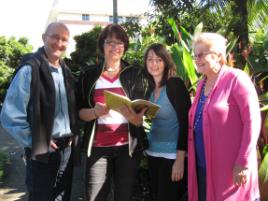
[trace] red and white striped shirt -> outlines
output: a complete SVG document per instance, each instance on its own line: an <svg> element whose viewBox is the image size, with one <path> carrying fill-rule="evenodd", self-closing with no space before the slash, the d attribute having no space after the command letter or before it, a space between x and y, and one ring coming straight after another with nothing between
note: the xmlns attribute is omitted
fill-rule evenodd
<svg viewBox="0 0 268 201"><path fill-rule="evenodd" d="M115 146L119 146L124 145L128 143L128 122L126 118L116 111L110 110L108 114L100 117L97 120L97 128L96 132L93 146L98 147ZM113 92L125 96L122 86L119 79L119 75L111 79L103 75L102 74L98 80L97 80L95 88L93 95L94 102L105 103L104 92L105 90Z"/></svg>

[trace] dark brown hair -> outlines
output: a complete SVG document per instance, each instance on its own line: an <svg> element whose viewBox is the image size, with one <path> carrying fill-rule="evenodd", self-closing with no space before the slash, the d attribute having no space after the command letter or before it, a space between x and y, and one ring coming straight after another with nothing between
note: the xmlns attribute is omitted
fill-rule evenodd
<svg viewBox="0 0 268 201"><path fill-rule="evenodd" d="M170 54L167 50L163 44L157 43L153 43L155 44L150 45L146 51L144 57L144 61L145 71L148 76L154 85L155 85L153 78L148 71L146 61L148 57L148 54L151 50L159 57L164 61L164 73L161 81L160 82L160 86L164 86L166 83L169 77L175 75L176 70L175 65L172 58Z"/></svg>
<svg viewBox="0 0 268 201"><path fill-rule="evenodd" d="M103 29L99 36L98 41L98 47L101 53L104 54L104 44L106 39L110 37L114 37L119 40L123 42L124 44L124 52L126 52L128 48L129 43L129 39L127 34L123 28L123 27L117 24L109 24Z"/></svg>

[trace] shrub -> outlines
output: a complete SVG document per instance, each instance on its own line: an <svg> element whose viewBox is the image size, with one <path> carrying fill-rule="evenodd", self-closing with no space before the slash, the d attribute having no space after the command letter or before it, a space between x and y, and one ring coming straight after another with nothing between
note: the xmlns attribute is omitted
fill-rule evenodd
<svg viewBox="0 0 268 201"><path fill-rule="evenodd" d="M5 172L5 168L6 166L9 162L9 158L7 154L5 152L1 151L0 152L0 184L2 184L4 180Z"/></svg>

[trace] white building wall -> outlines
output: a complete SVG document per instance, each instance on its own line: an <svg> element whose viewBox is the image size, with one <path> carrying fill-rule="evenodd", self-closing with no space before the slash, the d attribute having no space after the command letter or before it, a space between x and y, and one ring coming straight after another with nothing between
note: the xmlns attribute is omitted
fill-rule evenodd
<svg viewBox="0 0 268 201"><path fill-rule="evenodd" d="M90 21L101 22L109 22L109 15L90 15Z"/></svg>
<svg viewBox="0 0 268 201"><path fill-rule="evenodd" d="M69 20L73 20L80 21L82 20L82 14L78 13L59 13L57 16L57 21Z"/></svg>
<svg viewBox="0 0 268 201"><path fill-rule="evenodd" d="M75 42L73 39L74 35L79 35L83 33L91 30L95 25L105 26L111 22L109 17L113 15L113 0L54 0L54 5L49 15L47 24L54 21L60 21L66 24L70 31L71 37L69 45L67 52L67 56L75 50ZM118 16L122 18L124 23L126 21L126 17L137 17L141 19L142 23L144 23L144 18L143 14L149 9L148 4L148 0L117 0L118 12ZM82 20L82 14L89 14L89 20Z"/></svg>
<svg viewBox="0 0 268 201"><path fill-rule="evenodd" d="M101 14L100 15L87 13L58 13L57 17L57 21L66 21L64 20L71 21L75 21L79 22L83 21L82 19L82 15L84 14L88 14L90 19L89 21L94 22L109 22L109 15ZM84 22L86 22L85 20Z"/></svg>

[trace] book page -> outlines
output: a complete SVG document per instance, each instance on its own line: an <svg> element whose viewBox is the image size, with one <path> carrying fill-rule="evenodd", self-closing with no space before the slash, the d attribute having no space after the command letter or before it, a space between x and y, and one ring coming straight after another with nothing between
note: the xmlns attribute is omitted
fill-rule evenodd
<svg viewBox="0 0 268 201"><path fill-rule="evenodd" d="M140 99L139 99L132 101L132 107L133 107L135 111L139 112L140 111L145 107L147 108L147 111L144 113L148 116L152 118L154 118L159 110L160 108L160 106L149 101Z"/></svg>
<svg viewBox="0 0 268 201"><path fill-rule="evenodd" d="M149 101L142 99L137 99L132 101L130 100L126 97L109 91L104 91L105 100L108 107L113 110L118 111L121 106L125 104L126 105L129 107L133 108L137 113L141 111L142 109L146 107L147 109L145 113L147 116L152 118L155 117L160 108L160 106Z"/></svg>
<svg viewBox="0 0 268 201"><path fill-rule="evenodd" d="M108 107L113 110L118 111L121 106L125 104L126 105L129 107L131 107L131 102L127 97L108 91L104 91L104 93L105 101Z"/></svg>

